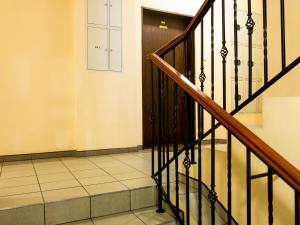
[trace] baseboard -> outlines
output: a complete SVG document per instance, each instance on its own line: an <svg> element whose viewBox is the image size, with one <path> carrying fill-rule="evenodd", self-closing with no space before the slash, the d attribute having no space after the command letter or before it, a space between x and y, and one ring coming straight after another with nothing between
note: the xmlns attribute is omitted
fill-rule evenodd
<svg viewBox="0 0 300 225"><path fill-rule="evenodd" d="M54 152L34 153L24 154L8 155L0 156L0 162L4 162L21 161L27 160L46 159L50 158L71 157L77 157L96 156L101 155L116 154L125 153L136 152L140 150L142 150L141 146L138 146L134 147L118 148L104 149L94 150L80 151L74 150L62 151Z"/></svg>
<svg viewBox="0 0 300 225"><path fill-rule="evenodd" d="M76 151L76 156L79 157L95 156L102 155L115 154L126 153L135 152L139 151L139 147L138 146L136 147L118 148L107 149L95 150L80 151Z"/></svg>

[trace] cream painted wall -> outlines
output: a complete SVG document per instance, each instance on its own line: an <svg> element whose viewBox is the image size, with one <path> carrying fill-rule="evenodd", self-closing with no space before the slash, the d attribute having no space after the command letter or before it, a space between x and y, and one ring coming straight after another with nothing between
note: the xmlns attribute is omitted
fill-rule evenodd
<svg viewBox="0 0 300 225"><path fill-rule="evenodd" d="M59 0L41 1L29 0L23 1L11 0L9 1L1 1L0 14L0 99L1 108L0 115L0 155L4 155L67 150L73 149L74 109L73 54L73 0Z"/></svg>
<svg viewBox="0 0 300 225"><path fill-rule="evenodd" d="M76 141L76 150L88 150L112 148L131 147L141 144L141 122L138 118L138 114L137 97L139 93L137 91L137 80L138 75L136 70L137 54L137 48L136 44L137 40L136 28L137 24L136 11L137 6L135 1L124 1L123 8L123 72L119 73L109 72L91 71L86 69L86 16L87 11L86 6L86 1L79 0L75 0L74 5L75 17L74 15L75 33L75 72L77 80L77 101L76 116L77 120Z"/></svg>
<svg viewBox="0 0 300 225"><path fill-rule="evenodd" d="M0 155L67 150L73 149L80 150L88 150L127 147L133 147L142 144L142 120L141 39L141 7L144 7L183 14L193 15L200 6L202 2L162 1L123 1L123 73L87 71L86 66L86 1L78 0L56 1L44 0L37 3L30 0L20 2L13 0L2 4L1 11L1 28L2 33L0 45L1 49L0 58L1 64L1 94L0 99L4 107L1 113L0 148Z"/></svg>
<svg viewBox="0 0 300 225"><path fill-rule="evenodd" d="M142 50L141 43L142 7L144 7L183 14L193 15L202 3L190 0L189 2L175 1L151 1L147 0L139 1L123 1L123 71L120 73L93 71L87 71L86 66L86 5L85 1L79 0L74 0L74 6L75 14L74 18L75 30L75 69L77 88L77 104L76 117L77 121L76 136L76 149L83 151L87 150L128 147L134 147L142 144L142 66L141 54Z"/></svg>

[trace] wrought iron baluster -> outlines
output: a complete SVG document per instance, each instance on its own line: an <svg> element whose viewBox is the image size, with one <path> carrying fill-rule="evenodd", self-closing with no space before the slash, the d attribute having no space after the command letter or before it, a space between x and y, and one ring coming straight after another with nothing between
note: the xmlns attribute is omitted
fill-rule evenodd
<svg viewBox="0 0 300 225"><path fill-rule="evenodd" d="M247 166L246 173L246 177L247 195L246 193L247 199L247 225L251 225L251 153L250 149L247 148L246 155L246 168Z"/></svg>
<svg viewBox="0 0 300 225"><path fill-rule="evenodd" d="M215 190L215 119L212 115L211 122L211 127L212 131L211 136L211 185L211 189L208 197L210 201L211 205L211 225L215 225L215 203L217 199L217 194ZM214 5L212 2L211 9L211 97L213 101L214 99L214 94L215 96L214 89L215 82L214 71L215 73L214 66Z"/></svg>
<svg viewBox="0 0 300 225"><path fill-rule="evenodd" d="M165 114L165 76L163 72L161 70L162 78L161 76L162 88L161 94L162 98L162 144L163 160L163 165L167 164L166 163L166 151L165 147L166 139L165 135L166 133ZM164 59L164 57L161 58Z"/></svg>
<svg viewBox="0 0 300 225"><path fill-rule="evenodd" d="M198 200L199 198L198 207L198 225L202 225L202 145L201 145L203 133L204 123L204 113L203 108L199 103L198 106ZM203 47L204 41L203 33L204 35L203 26L203 18L200 23L201 23L201 38L200 43L201 41L201 65L199 78L201 91L204 91L204 82L206 78L205 74L204 73L204 51Z"/></svg>
<svg viewBox="0 0 300 225"><path fill-rule="evenodd" d="M234 4L234 63L235 67L234 71L235 75L235 108L237 108L239 104L239 100L238 77L238 32L237 15L237 0L233 0Z"/></svg>
<svg viewBox="0 0 300 225"><path fill-rule="evenodd" d="M211 9L211 97L213 101L214 99L214 95L215 95L214 91L215 79L215 73L214 75L215 70L214 65L215 65L214 56L214 4L212 4Z"/></svg>
<svg viewBox="0 0 300 225"><path fill-rule="evenodd" d="M173 120L173 148L174 154L173 156L178 154L178 138L177 134L178 128L178 111L177 90L177 86L176 82L173 82L173 102L174 100L173 107L173 111L174 115ZM178 164L178 157L176 157L175 160L175 187L176 203L176 207L177 215L179 215L179 183ZM176 65L176 52L174 47L173 50L173 55L172 53L173 59L173 66L175 69Z"/></svg>
<svg viewBox="0 0 300 225"><path fill-rule="evenodd" d="M263 0L263 36L264 54L264 83L265 85L268 81L268 51L267 32L267 0Z"/></svg>
<svg viewBox="0 0 300 225"><path fill-rule="evenodd" d="M162 152L162 125L161 100L162 97L161 80L162 75L160 70L158 70L158 207L157 212L160 213L164 212L162 205L162 169L161 171L162 164L162 160L161 156Z"/></svg>
<svg viewBox="0 0 300 225"><path fill-rule="evenodd" d="M187 149L189 141L189 116L190 116L188 112L189 112L189 96L183 90L184 94L184 126L185 130L184 135L184 147ZM187 43L185 39L184 44L184 75L187 76Z"/></svg>
<svg viewBox="0 0 300 225"><path fill-rule="evenodd" d="M190 223L190 208L189 201L190 203L189 194L189 170L191 166L191 161L189 155L189 149L188 149L190 138L190 133L189 135L190 129L189 130L190 122L190 97L185 93L185 141L185 147L186 149L185 154L185 158L183 162L185 168L186 182L186 224L189 225ZM186 76L188 71L187 56L187 40L185 40L184 43L184 52L185 64L184 69Z"/></svg>
<svg viewBox="0 0 300 225"><path fill-rule="evenodd" d="M202 225L202 144L201 146L203 131L203 110L202 106L198 103L198 109L197 107L198 115L198 119L197 117L198 123L198 225Z"/></svg>
<svg viewBox="0 0 300 225"><path fill-rule="evenodd" d="M225 0L222 0L222 46L221 53L220 51L223 61L222 59L223 69L223 109L227 110L226 109L226 59L228 52L228 50L226 46L226 39L225 16Z"/></svg>
<svg viewBox="0 0 300 225"><path fill-rule="evenodd" d="M296 191L295 192L295 225L300 225L300 193Z"/></svg>
<svg viewBox="0 0 300 225"><path fill-rule="evenodd" d="M189 170L191 166L191 161L189 157L189 151L187 148L185 152L185 157L183 163L183 164L185 168L186 184L186 213L185 211L186 217L186 224L189 225L190 223L190 206L189 189Z"/></svg>
<svg viewBox="0 0 300 225"><path fill-rule="evenodd" d="M211 189L209 193L208 198L211 204L211 224L214 225L215 225L215 204L218 198L215 189L216 185L215 184L215 131L214 127L215 123L215 119L213 117L212 120L212 124L211 122L212 127L211 142L211 185Z"/></svg>
<svg viewBox="0 0 300 225"><path fill-rule="evenodd" d="M200 82L200 86L202 93L204 90L204 83L206 79L206 76L204 72L204 29L203 18L201 21L201 65L199 78Z"/></svg>
<svg viewBox="0 0 300 225"><path fill-rule="evenodd" d="M168 112L169 111L168 108L169 100L168 95L169 87L169 79L166 75L166 91L165 95L166 99L166 107L165 111L166 115L166 125L165 129L166 147L166 161L169 162L170 157L169 152L169 142L170 138L169 135ZM170 198L170 166L168 163L167 167L167 197Z"/></svg>
<svg viewBox="0 0 300 225"><path fill-rule="evenodd" d="M189 144L191 144L191 160L192 164L196 164L195 157L195 147L192 143L196 142L195 141L195 116L194 111L195 103L192 97L189 96L190 106L190 125L189 123L190 131L190 137ZM192 65L192 67L195 63L194 54L195 56L194 48L195 50L194 41L192 41L190 45L190 57L189 61L193 62L189 65ZM191 81L195 85L194 70L193 68L189 68L188 73L190 82ZM194 37L194 33L192 33L188 36L191 41ZM187 55L188 53L188 48L187 50Z"/></svg>
<svg viewBox="0 0 300 225"><path fill-rule="evenodd" d="M228 204L227 208L228 212L228 217L227 222L228 220L227 224L230 225L232 224L232 186L231 179L232 175L231 171L232 167L232 136L230 132L228 130L228 136L227 153L227 163L228 161L227 170L228 174L227 178L228 190L227 196Z"/></svg>
<svg viewBox="0 0 300 225"><path fill-rule="evenodd" d="M286 52L285 31L285 5L284 0L281 0L280 2L281 18L281 47L282 63L282 69L283 71L286 67Z"/></svg>
<svg viewBox="0 0 300 225"><path fill-rule="evenodd" d="M269 213L268 217L269 225L272 225L273 223L273 172L271 168L269 166L268 168L268 215Z"/></svg>
<svg viewBox="0 0 300 225"><path fill-rule="evenodd" d="M154 104L154 84L153 65L152 61L150 65L151 73L150 71L151 75L151 110L150 114L151 132L152 146L151 150L152 160L151 159L152 164L152 168L151 172L152 176L154 175L155 155L155 121Z"/></svg>
<svg viewBox="0 0 300 225"><path fill-rule="evenodd" d="M255 23L252 17L252 7L251 0L248 0L248 16L246 24L246 26L248 30L248 74L248 94L249 98L252 94L252 85L253 75L252 71L254 63L253 64L252 55L252 36L255 24Z"/></svg>

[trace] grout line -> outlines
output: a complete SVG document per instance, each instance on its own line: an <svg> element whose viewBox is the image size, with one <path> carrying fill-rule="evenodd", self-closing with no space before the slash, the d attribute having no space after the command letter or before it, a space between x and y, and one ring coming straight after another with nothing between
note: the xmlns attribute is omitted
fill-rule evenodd
<svg viewBox="0 0 300 225"><path fill-rule="evenodd" d="M130 197L129 195L130 200L129 201L130 205L129 209L131 210L132 206L131 198L132 192L127 186L120 182L122 181L119 180L111 174L108 172L104 170L104 171L110 175L112 177L117 180L117 182L124 186L124 187L128 189L126 190L130 192L129 193ZM89 159L87 159L97 167L99 168L98 165Z"/></svg>
<svg viewBox="0 0 300 225"><path fill-rule="evenodd" d="M147 225L142 219L137 216L135 212L137 210L133 210L132 212L134 216L144 224Z"/></svg>
<svg viewBox="0 0 300 225"><path fill-rule="evenodd" d="M132 168L138 171L139 172L144 173L145 174L143 171L136 168L132 166L132 165L122 161L118 159L117 160ZM145 158L139 157L146 161L149 161L145 159ZM152 177L150 175L146 174L147 175L147 176Z"/></svg>
<svg viewBox="0 0 300 225"><path fill-rule="evenodd" d="M140 221L144 224L147 225L144 221L137 216L133 210L133 215Z"/></svg>
<svg viewBox="0 0 300 225"><path fill-rule="evenodd" d="M117 178L113 175L111 174L103 168L102 168L88 158L88 160L92 163L98 168L104 171L109 175L113 177L115 179L120 183L126 187L130 190L132 190L124 184L122 183L123 181L132 180L140 179L151 178L151 176L142 172L142 171L137 169L126 163L122 161L117 158L115 158L115 160L120 162L125 165L126 165L135 170L138 172L142 173L147 176L141 177L133 178L121 180ZM131 153L127 153L128 155L132 155ZM115 175L117 175L116 173Z"/></svg>
<svg viewBox="0 0 300 225"><path fill-rule="evenodd" d="M39 180L36 170L35 166L32 160L31 161L32 165L35 172L36 178L37 179L40 190L41 195L43 200L44 216L44 225L46 225L46 214L45 201L42 190Z"/></svg>
<svg viewBox="0 0 300 225"><path fill-rule="evenodd" d="M88 160L92 163L98 168L102 170L112 177L118 182L121 183L118 179L108 172L100 167L95 163L88 158Z"/></svg>
<svg viewBox="0 0 300 225"><path fill-rule="evenodd" d="M2 179L7 179L20 178L29 177L36 176L36 174L31 174L33 175L26 175L14 177L2 177Z"/></svg>
<svg viewBox="0 0 300 225"><path fill-rule="evenodd" d="M88 196L90 204L90 218L92 218L92 202L91 204L92 197L84 186L83 183L82 185L78 179L66 165L62 160L60 160L61 162L71 174L83 189L84 189Z"/></svg>
<svg viewBox="0 0 300 225"><path fill-rule="evenodd" d="M23 187L30 186L38 184L39 183L35 183L33 184L18 185L11 186L1 187L0 189L0 193L2 189L14 188ZM21 179L23 177L17 177ZM37 176L33 176L31 177L35 177ZM34 193L33 191L32 193Z"/></svg>
<svg viewBox="0 0 300 225"><path fill-rule="evenodd" d="M30 194L34 193L38 193L41 191L36 192L38 191L32 191L28 192L15 194L11 194L0 196L1 197L3 197L16 196ZM37 204L32 204L35 205Z"/></svg>

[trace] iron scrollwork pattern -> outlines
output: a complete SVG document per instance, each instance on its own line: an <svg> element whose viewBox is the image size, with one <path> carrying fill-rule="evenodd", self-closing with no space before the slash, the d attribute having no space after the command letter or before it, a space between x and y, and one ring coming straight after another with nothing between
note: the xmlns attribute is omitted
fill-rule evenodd
<svg viewBox="0 0 300 225"><path fill-rule="evenodd" d="M217 193L216 194L215 190L211 190L208 195L208 198L212 205L214 205L218 198Z"/></svg>

